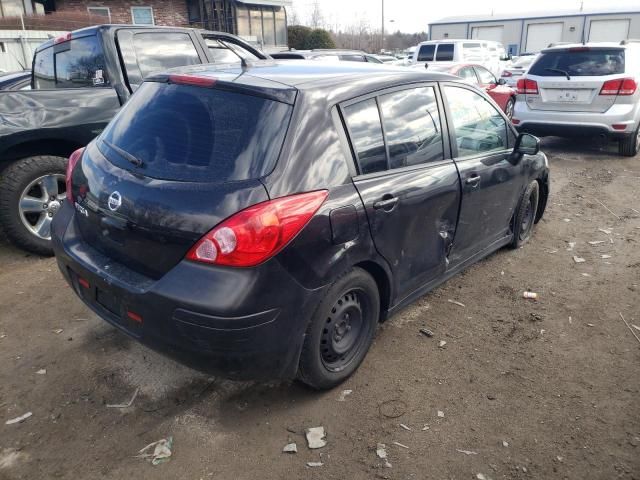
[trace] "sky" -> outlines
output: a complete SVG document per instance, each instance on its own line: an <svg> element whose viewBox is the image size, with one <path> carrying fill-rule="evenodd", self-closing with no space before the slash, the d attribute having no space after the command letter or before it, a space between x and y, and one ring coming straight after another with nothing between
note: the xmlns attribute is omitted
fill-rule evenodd
<svg viewBox="0 0 640 480"><path fill-rule="evenodd" d="M540 12L548 13L563 10L579 10L582 2L585 9L601 9L606 11L608 7L627 7L631 10L640 10L640 0L570 0L537 0L533 2L492 1L476 0L385 0L385 31L394 31L399 30L406 33L425 31L428 24L444 17L470 14L491 15L493 8L494 14L502 14ZM373 28L380 28L382 0L317 0L327 24L344 26L358 23L363 19L368 21ZM293 0L293 9L304 24L308 20L315 0Z"/></svg>

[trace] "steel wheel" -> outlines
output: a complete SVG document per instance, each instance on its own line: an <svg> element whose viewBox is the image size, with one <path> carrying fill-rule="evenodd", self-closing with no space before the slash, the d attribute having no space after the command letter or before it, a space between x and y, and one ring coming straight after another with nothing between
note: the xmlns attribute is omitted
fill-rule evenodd
<svg viewBox="0 0 640 480"><path fill-rule="evenodd" d="M536 205L533 204L536 203L536 199L532 194L528 199L526 204L525 211L522 218L520 232L520 239L525 240L530 234L534 221Z"/></svg>
<svg viewBox="0 0 640 480"><path fill-rule="evenodd" d="M31 182L22 192L18 206L20 219L25 227L34 235L39 238L45 240L50 240L51 236L51 222L55 214L60 208L66 196L65 176L61 174L48 174L40 177Z"/></svg>

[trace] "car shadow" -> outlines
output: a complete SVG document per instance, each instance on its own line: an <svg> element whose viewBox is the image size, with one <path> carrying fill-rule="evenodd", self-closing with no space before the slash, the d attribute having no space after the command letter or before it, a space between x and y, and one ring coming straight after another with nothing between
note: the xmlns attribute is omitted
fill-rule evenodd
<svg viewBox="0 0 640 480"><path fill-rule="evenodd" d="M584 155L586 160L594 160L601 159L603 155L619 158L618 151L618 143L597 136L595 137L573 138L551 137L544 137L541 141L541 149L551 157L562 154L569 154Z"/></svg>

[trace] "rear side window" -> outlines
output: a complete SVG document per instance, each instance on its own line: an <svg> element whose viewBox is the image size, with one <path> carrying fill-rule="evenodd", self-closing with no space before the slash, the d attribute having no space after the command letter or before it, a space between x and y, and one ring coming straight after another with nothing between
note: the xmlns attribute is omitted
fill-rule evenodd
<svg viewBox="0 0 640 480"><path fill-rule="evenodd" d="M144 79L152 73L166 70L170 68L192 65L201 63L195 47L189 35L184 33L166 33L151 32L147 33L136 33L133 38L133 44L137 58L137 62Z"/></svg>
<svg viewBox="0 0 640 480"><path fill-rule="evenodd" d="M34 60L34 73L35 89L95 87L108 86L108 80L106 74L105 60L102 48L96 36L88 36L53 45L37 53Z"/></svg>
<svg viewBox="0 0 640 480"><path fill-rule="evenodd" d="M454 44L439 44L436 54L436 61L452 61L454 57Z"/></svg>
<svg viewBox="0 0 640 480"><path fill-rule="evenodd" d="M372 98L344 108L345 120L349 127L352 140L360 169L361 174L371 173L386 170L387 166L386 154L381 125L376 100Z"/></svg>
<svg viewBox="0 0 640 480"><path fill-rule="evenodd" d="M435 50L435 44L429 44L420 46L420 48L418 52L418 56L417 61L433 61Z"/></svg>
<svg viewBox="0 0 640 480"><path fill-rule="evenodd" d="M225 182L259 178L273 170L283 143L292 109L289 105L260 97L221 90L146 81L135 93L99 138L98 145L103 154L115 165L149 177L171 180L197 182ZM143 163L141 167L134 166L138 161Z"/></svg>
<svg viewBox="0 0 640 480"><path fill-rule="evenodd" d="M366 62L366 60L363 55L349 54L343 54L345 55L340 55L340 60L344 61L365 62Z"/></svg>
<svg viewBox="0 0 640 480"><path fill-rule="evenodd" d="M480 43L463 43L463 57L465 61L470 62L481 62L483 59L483 53L482 48Z"/></svg>
<svg viewBox="0 0 640 480"><path fill-rule="evenodd" d="M556 51L541 53L528 72L532 75L550 77L557 76L561 77L565 76L565 72L570 76L601 76L625 73L625 53L623 49L603 49L591 50L586 48L584 49Z"/></svg>
<svg viewBox="0 0 640 480"><path fill-rule="evenodd" d="M424 87L399 91L379 97L386 141L389 152L389 168L397 168L422 164L440 160L444 158L440 118L435 93L433 87Z"/></svg>

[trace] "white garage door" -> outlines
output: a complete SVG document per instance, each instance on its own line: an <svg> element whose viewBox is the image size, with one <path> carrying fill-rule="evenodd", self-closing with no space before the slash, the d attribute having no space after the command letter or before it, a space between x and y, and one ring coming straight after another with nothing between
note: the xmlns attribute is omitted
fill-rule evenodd
<svg viewBox="0 0 640 480"><path fill-rule="evenodd" d="M503 38L503 26L485 26L481 27L472 27L472 39L484 40L501 42L502 44Z"/></svg>
<svg viewBox="0 0 640 480"><path fill-rule="evenodd" d="M630 23L630 19L621 19L617 20L592 20L590 23L590 27L588 39L591 42L619 42L628 38Z"/></svg>
<svg viewBox="0 0 640 480"><path fill-rule="evenodd" d="M535 53L539 52L543 49L547 48L550 43L562 42L563 22L558 23L539 23L529 24L527 28L526 46L524 51L528 53Z"/></svg>

